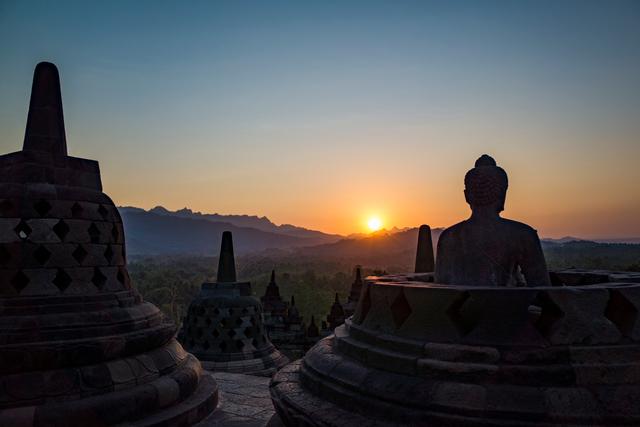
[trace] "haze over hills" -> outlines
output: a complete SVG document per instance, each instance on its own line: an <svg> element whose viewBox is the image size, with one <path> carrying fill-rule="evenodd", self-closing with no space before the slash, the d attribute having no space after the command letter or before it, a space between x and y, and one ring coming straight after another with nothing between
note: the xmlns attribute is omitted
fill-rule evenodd
<svg viewBox="0 0 640 427"><path fill-rule="evenodd" d="M555 243L581 242L611 243L626 244L640 244L640 237L618 238L614 238L604 239L600 238L592 239L585 239L572 236L567 236L560 238L556 239L552 238L544 238L543 241Z"/></svg>
<svg viewBox="0 0 640 427"><path fill-rule="evenodd" d="M386 231L381 231L357 238L346 238L333 243L301 248L296 251L300 256L313 257L346 261L355 264L365 264L370 266L399 267L411 266L414 262L418 235L418 228L411 228L401 231L394 232ZM432 238L435 254L435 247L443 228L432 229Z"/></svg>
<svg viewBox="0 0 640 427"><path fill-rule="evenodd" d="M353 234L345 237L289 225L277 225L264 216L205 214L185 209L172 212L160 206L149 210L132 207L120 207L125 227L128 253L134 255L194 255L215 256L219 250L221 234L226 230L233 231L236 253L241 254L253 253L274 258L298 257L296 258L331 260L356 264L364 264L372 267L404 269L411 267L414 261L417 238L417 228L381 230L370 234ZM568 236L560 239L543 239L542 244L546 254L563 261L562 265L581 265L579 257L589 253L590 261L597 267L599 259L608 259L614 254L624 260L622 266L640 261L636 255L640 250L639 239L592 241ZM442 228L433 228L432 233L434 253Z"/></svg>
<svg viewBox="0 0 640 427"><path fill-rule="evenodd" d="M153 255L176 254L195 254L210 255L218 252L222 232L228 230L233 232L236 252L243 253L261 251L267 249L279 249L318 245L338 241L342 236L328 234L287 224L278 226L265 217L238 215L203 214L186 208L173 212L160 206L147 210L135 207L118 207L123 219L127 239L127 249L129 254L149 254Z"/></svg>

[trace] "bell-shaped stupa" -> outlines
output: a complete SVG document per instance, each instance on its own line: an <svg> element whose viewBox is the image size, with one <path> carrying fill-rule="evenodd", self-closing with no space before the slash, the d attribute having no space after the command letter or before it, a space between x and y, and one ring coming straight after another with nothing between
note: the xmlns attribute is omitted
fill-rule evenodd
<svg viewBox="0 0 640 427"><path fill-rule="evenodd" d="M268 338L263 322L262 306L259 300L251 295L251 283L237 281L231 232L225 231L222 236L221 249L216 283L203 283L201 292L191 303L184 321L180 339L184 346L201 360L204 368L209 370L268 376L287 363L288 359L275 348Z"/></svg>
<svg viewBox="0 0 640 427"><path fill-rule="evenodd" d="M58 70L53 64L42 62L35 70L23 150L0 156L0 426L32 426L191 425L217 408L218 386L194 356L187 353L174 338L175 326L152 304L144 301L131 284L126 266L123 225L117 209L109 197L102 192L99 168L96 161L67 156L66 141Z"/></svg>

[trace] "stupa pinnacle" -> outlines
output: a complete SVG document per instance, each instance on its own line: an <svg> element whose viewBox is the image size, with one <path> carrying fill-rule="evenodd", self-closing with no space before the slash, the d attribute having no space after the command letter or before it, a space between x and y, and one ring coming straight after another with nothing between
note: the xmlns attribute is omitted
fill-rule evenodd
<svg viewBox="0 0 640 427"><path fill-rule="evenodd" d="M278 368L287 363L287 358L278 351L270 341L263 324L262 306L259 300L251 295L251 283L236 280L235 265L231 232L225 231L222 236L217 281L213 283L203 283L201 292L191 303L179 338L184 346L201 360L204 367L209 370L261 375L271 375Z"/></svg>
<svg viewBox="0 0 640 427"><path fill-rule="evenodd" d="M221 247L218 266L217 277L217 283L231 283L236 282L236 271L232 235L230 231L224 231L222 235Z"/></svg>
<svg viewBox="0 0 640 427"><path fill-rule="evenodd" d="M36 67L34 75L23 148L23 151L36 151L50 154L56 158L67 157L67 151L65 129L61 94L58 71L54 64L47 62L41 62Z"/></svg>
<svg viewBox="0 0 640 427"><path fill-rule="evenodd" d="M216 408L218 397L217 385L211 376L205 373L197 359L186 352L174 338L175 328L152 303L146 302L132 286L126 268L124 232L121 218L111 199L101 191L99 167L96 161L67 156L66 142L58 71L52 63L39 63L35 70L23 150L0 156L0 333L0 424L27 426L105 426L118 424L139 425L187 425L195 423Z"/></svg>
<svg viewBox="0 0 640 427"><path fill-rule="evenodd" d="M415 273L424 273L433 272L435 267L431 231L430 227L425 224L420 226L418 234L418 238L415 268Z"/></svg>

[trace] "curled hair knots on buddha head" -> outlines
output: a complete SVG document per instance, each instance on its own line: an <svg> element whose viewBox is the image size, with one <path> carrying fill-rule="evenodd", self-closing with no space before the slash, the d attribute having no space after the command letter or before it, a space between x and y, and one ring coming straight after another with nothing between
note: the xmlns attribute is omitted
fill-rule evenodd
<svg viewBox="0 0 640 427"><path fill-rule="evenodd" d="M500 167L498 167L494 159L484 153L475 163L475 167L467 172L465 176L465 194L470 205L475 206L483 206L492 204L497 202L504 201L508 185L508 180L506 172Z"/></svg>

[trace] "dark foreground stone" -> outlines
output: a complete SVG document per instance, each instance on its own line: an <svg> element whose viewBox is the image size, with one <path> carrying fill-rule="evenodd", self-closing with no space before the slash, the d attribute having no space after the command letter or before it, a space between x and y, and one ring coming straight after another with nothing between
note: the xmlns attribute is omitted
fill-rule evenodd
<svg viewBox="0 0 640 427"><path fill-rule="evenodd" d="M212 373L220 388L220 402L216 412L195 426L197 427L283 427L282 423L276 414L269 393L269 378L222 372Z"/></svg>
<svg viewBox="0 0 640 427"><path fill-rule="evenodd" d="M193 424L213 411L218 403L218 388L212 377L206 375L199 362L174 339L176 328L153 304L144 301L130 281L126 266L125 241L122 220L112 200L103 193L97 161L67 156L58 71L52 63L41 63L36 68L23 150L0 156L0 426L109 426L118 424L141 426L185 426Z"/></svg>
<svg viewBox="0 0 640 427"><path fill-rule="evenodd" d="M224 231L222 240L218 271L218 281L202 284L201 291L190 304L179 338L182 344L200 360L204 368L213 372L221 371L271 377L277 369L288 363L287 357L277 350L268 337L263 320L263 309L260 300L252 296L250 282L236 282L235 264L231 232Z"/></svg>
<svg viewBox="0 0 640 427"><path fill-rule="evenodd" d="M270 385L273 402L284 423L289 426L411 425L424 426L640 426L640 285L632 283L604 283L587 286L524 288L492 288L449 286L412 282L396 277L366 282L357 313L331 336L321 341L301 360L288 365L275 375Z"/></svg>

